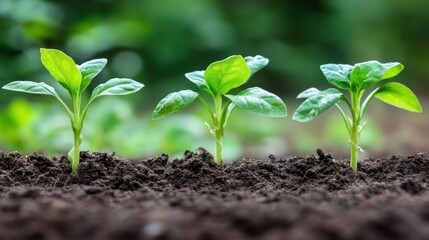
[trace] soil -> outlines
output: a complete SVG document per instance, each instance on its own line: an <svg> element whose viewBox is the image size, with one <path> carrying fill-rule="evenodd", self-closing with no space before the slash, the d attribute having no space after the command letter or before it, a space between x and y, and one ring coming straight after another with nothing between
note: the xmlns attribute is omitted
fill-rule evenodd
<svg viewBox="0 0 429 240"><path fill-rule="evenodd" d="M315 156L279 158L271 155L265 160L245 159L221 166L216 166L211 155L202 148L194 152L186 151L182 159L170 159L166 154L155 158L132 161L118 158L111 154L82 152L79 176L73 176L66 156L51 159L36 153L26 156L15 153L0 152L0 240L87 239L187 239L224 239L284 239L301 240L324 239L328 240L345 239L355 240L412 239L429 239L429 194L428 190L429 156L426 152L408 156L394 156L382 159L368 159L359 163L359 171L355 175L350 169L346 160L335 159L319 150Z"/></svg>

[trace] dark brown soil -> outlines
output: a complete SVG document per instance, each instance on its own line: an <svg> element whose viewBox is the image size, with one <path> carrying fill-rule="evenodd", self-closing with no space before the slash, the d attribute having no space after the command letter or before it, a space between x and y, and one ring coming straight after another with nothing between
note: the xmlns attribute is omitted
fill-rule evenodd
<svg viewBox="0 0 429 240"><path fill-rule="evenodd" d="M0 240L85 239L206 239L236 240L247 239L295 239L299 240L322 239L330 240L343 239L353 240L429 239L429 194L428 190L429 154L421 153L409 157L395 156L384 159L369 159L360 163L357 175L350 170L346 161L336 160L319 150L315 156L280 158L270 156L264 160L245 159L223 166L215 166L212 156L203 149L194 152L187 151L182 159L169 160L167 154L147 160L133 161L119 159L111 154L81 152L82 160L78 176L72 176L68 161L65 157L50 159L38 154L22 156L17 153L0 153Z"/></svg>

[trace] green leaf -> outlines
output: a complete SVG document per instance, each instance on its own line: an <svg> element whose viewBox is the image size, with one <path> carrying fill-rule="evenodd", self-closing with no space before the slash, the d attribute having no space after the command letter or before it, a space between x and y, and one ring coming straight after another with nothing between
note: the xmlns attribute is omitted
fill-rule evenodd
<svg viewBox="0 0 429 240"><path fill-rule="evenodd" d="M175 92L171 93L161 100L157 105L153 113L153 119L159 119L169 115L173 114L182 110L192 103L197 98L199 94L191 90L181 90L183 91Z"/></svg>
<svg viewBox="0 0 429 240"><path fill-rule="evenodd" d="M310 88L300 93L297 97L297 99L305 99L311 97L320 93L321 91L316 88Z"/></svg>
<svg viewBox="0 0 429 240"><path fill-rule="evenodd" d="M131 79L125 78L115 78L110 80L103 84L98 85L93 91L91 96L91 100L95 99L96 97L110 95L125 95L133 93L141 89L144 85L138 82Z"/></svg>
<svg viewBox="0 0 429 240"><path fill-rule="evenodd" d="M252 75L257 72L263 68L269 63L269 59L263 57L259 55L258 55L254 57L250 56L245 57L244 59L251 72L251 76Z"/></svg>
<svg viewBox="0 0 429 240"><path fill-rule="evenodd" d="M388 79L397 76L404 68L404 66L400 63L396 62L392 62L390 63L386 63L382 64L385 70L385 72L382 78L383 79Z"/></svg>
<svg viewBox="0 0 429 240"><path fill-rule="evenodd" d="M2 88L6 90L22 92L34 94L49 95L55 97L62 105L69 116L72 118L73 114L68 107L66 103L62 100L53 87L50 86L43 82L21 81L14 81L2 87Z"/></svg>
<svg viewBox="0 0 429 240"><path fill-rule="evenodd" d="M82 93L88 86L91 82L94 77L97 76L106 65L107 63L107 59L102 58L104 59L96 59L85 62L79 66L78 67L81 73L82 77L82 79L80 87L80 93Z"/></svg>
<svg viewBox="0 0 429 240"><path fill-rule="evenodd" d="M324 91L322 91L318 94L312 96L307 99L298 107L293 116L293 120L303 122L307 122L313 119L329 108L334 105L340 100L343 95L338 89L331 88Z"/></svg>
<svg viewBox="0 0 429 240"><path fill-rule="evenodd" d="M250 70L242 56L235 55L223 60L215 62L209 65L204 74L204 78L208 85L211 91L214 95L221 94L225 94L232 89L240 86L245 83L250 76L251 73Z"/></svg>
<svg viewBox="0 0 429 240"><path fill-rule="evenodd" d="M252 87L254 88L249 88L242 91L236 95L226 95L236 106L249 112L260 115L271 117L285 117L287 114L287 110L285 105L279 97L274 94L262 89L258 87Z"/></svg>
<svg viewBox="0 0 429 240"><path fill-rule="evenodd" d="M354 66L351 75L351 86L353 91L359 91L370 87L378 82L384 77L385 69L382 64L377 61L366 61L368 62L359 63Z"/></svg>
<svg viewBox="0 0 429 240"><path fill-rule="evenodd" d="M350 75L353 68L353 66L345 64L324 64L326 65L321 65L320 68L329 83L341 89L349 90L350 88Z"/></svg>
<svg viewBox="0 0 429 240"><path fill-rule="evenodd" d="M374 96L384 102L399 108L413 112L422 112L421 106L416 96L409 88L402 84L395 82L391 82L384 85L378 89Z"/></svg>
<svg viewBox="0 0 429 240"><path fill-rule="evenodd" d="M50 86L43 82L22 81L14 81L2 87L2 89L13 91L23 92L28 93L34 94L49 95L56 97L58 96L54 88Z"/></svg>
<svg viewBox="0 0 429 240"><path fill-rule="evenodd" d="M199 89L208 93L211 95L213 95L207 83L204 78L204 71L193 71L195 72L186 73L185 76L192 82L197 85Z"/></svg>
<svg viewBox="0 0 429 240"><path fill-rule="evenodd" d="M62 86L68 90L71 95L78 94L82 79L82 75L74 61L74 60L61 51L53 49L48 49L40 48L41 55L41 59L42 63L45 67L50 73Z"/></svg>

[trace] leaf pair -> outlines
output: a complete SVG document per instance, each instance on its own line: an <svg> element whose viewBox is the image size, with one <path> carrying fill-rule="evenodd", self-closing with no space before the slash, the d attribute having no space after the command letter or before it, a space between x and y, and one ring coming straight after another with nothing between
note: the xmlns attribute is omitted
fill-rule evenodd
<svg viewBox="0 0 429 240"><path fill-rule="evenodd" d="M273 117L281 117L286 116L286 107L279 97L269 92L257 87L247 89L235 95L226 94L231 90L240 86L247 82L251 75L257 72L268 64L268 59L261 56L249 57L244 58L236 55L228 58L224 60L215 62L209 65L205 71L196 71L185 74L186 78L195 84L200 90L209 94L213 97L223 95L229 99L235 106L256 114ZM153 115L153 119L159 119L182 110L192 103L200 94L191 90L182 90L182 91L171 93L161 100L155 109Z"/></svg>
<svg viewBox="0 0 429 240"><path fill-rule="evenodd" d="M210 64L206 71L196 71L185 74L186 78L198 86L199 89L211 95L220 94L224 94L228 92L232 89L240 86L246 82L255 73L263 68L268 64L269 60L259 55L254 57L248 56L243 59L241 56L232 56L224 60Z"/></svg>
<svg viewBox="0 0 429 240"><path fill-rule="evenodd" d="M329 83L341 89L348 90L358 95L366 89L383 80L391 78L399 74L404 68L402 64L398 63L380 63L376 61L367 61L369 62L360 63L353 66L345 64L328 64L320 66L322 71ZM346 100L346 96L338 90L333 88L323 91L314 88L310 88L299 94L297 98L302 98L306 99L298 108L294 114L292 119L302 122L308 122L332 106L338 103L341 99ZM402 109L414 112L421 112L421 106L416 96L409 88L402 84L395 82L390 82L374 90L368 97L363 107L365 109L367 104L372 97L376 97L386 103Z"/></svg>
<svg viewBox="0 0 429 240"><path fill-rule="evenodd" d="M79 66L75 64L74 60L61 51L53 49L42 49L40 50L41 54L41 60L43 64L53 77L66 89L73 98L81 95L84 90L88 87L94 77L104 68L107 63L107 59L96 59L85 62ZM91 102L97 97L105 95L124 95L134 93L143 87L144 85L133 80L125 78L114 78L103 84L98 85L93 91L91 97ZM54 88L43 82L21 81L14 81L4 86L3 89L28 93L35 94L51 95L63 102Z"/></svg>
<svg viewBox="0 0 429 240"><path fill-rule="evenodd" d="M377 61L366 61L368 62L359 63L353 66L346 64L325 64L320 67L328 82L337 87L341 89L347 90L351 90L357 92L363 90L372 86L382 80L391 78L399 74L405 67L401 64L396 62L388 63L380 63Z"/></svg>
<svg viewBox="0 0 429 240"><path fill-rule="evenodd" d="M130 79L124 78L114 78L103 84L98 85L93 91L91 97L91 101L100 96L115 95L123 95L130 94L139 90L143 85ZM43 82L21 81L14 81L4 86L3 89L7 90L14 91L29 93L34 94L49 95L53 96L58 99L60 98L58 94L54 88Z"/></svg>
<svg viewBox="0 0 429 240"><path fill-rule="evenodd" d="M42 63L45 67L50 73L63 87L69 91L70 95L77 95L82 93L87 87L90 83L93 78L104 68L107 63L107 59L97 59L86 62L81 65L76 65L73 59L61 51L53 49L45 49L41 48L41 59Z"/></svg>
<svg viewBox="0 0 429 240"><path fill-rule="evenodd" d="M255 114L272 117L282 117L286 116L286 107L279 97L258 87L253 87L242 91L236 95L224 95L228 98L238 107ZM180 91L171 93L160 101L154 111L153 116L154 119L160 119L166 116L179 112L191 104L199 95L199 93L189 90L182 90Z"/></svg>

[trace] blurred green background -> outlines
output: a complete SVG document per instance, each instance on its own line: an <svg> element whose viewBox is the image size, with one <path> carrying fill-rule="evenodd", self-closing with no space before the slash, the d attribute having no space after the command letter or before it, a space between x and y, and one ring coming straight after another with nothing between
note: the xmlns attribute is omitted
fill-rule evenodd
<svg viewBox="0 0 429 240"><path fill-rule="evenodd" d="M292 121L291 117L298 104L294 97L301 91L312 86L323 89L329 87L318 67L326 63L354 63L375 59L382 62L399 61L407 68L395 79L408 85L419 96L425 112L428 101L429 73L429 0L404 1L400 0L318 0L312 1L266 0L232 0L228 1L202 0L96 0L90 1L0 0L0 85L16 80L42 81L59 86L40 63L39 47L57 48L72 56L78 64L90 59L103 57L109 59L108 67L93 81L90 88L113 77L125 77L132 78L146 85L139 93L124 97L103 97L93 104L85 122L83 149L93 151L115 151L118 155L134 158L158 155L163 152L173 155L180 155L187 149L193 150L201 146L213 151L213 141L204 123L208 116L204 109L196 102L188 111L154 122L150 115L157 102L168 93L188 88L197 89L183 76L187 72L204 69L212 62L233 54L250 55L262 55L270 59L270 64L262 71L256 74L246 87L260 86L281 96L288 106L289 116L285 119L269 119L239 111L234 112L225 137L225 159L235 159L243 157L264 158L272 153L278 156L312 154L317 147L331 152L339 158L347 157L348 147L347 135L336 110L327 111L317 120L305 124ZM25 154L35 151L56 155L68 151L72 144L72 136L67 117L60 106L51 96L34 96L2 90L0 96L0 150L17 151ZM366 150L364 156L407 154L428 149L426 138L429 131L428 114L413 114L397 110L374 100L367 115L369 124L361 139L361 145Z"/></svg>

